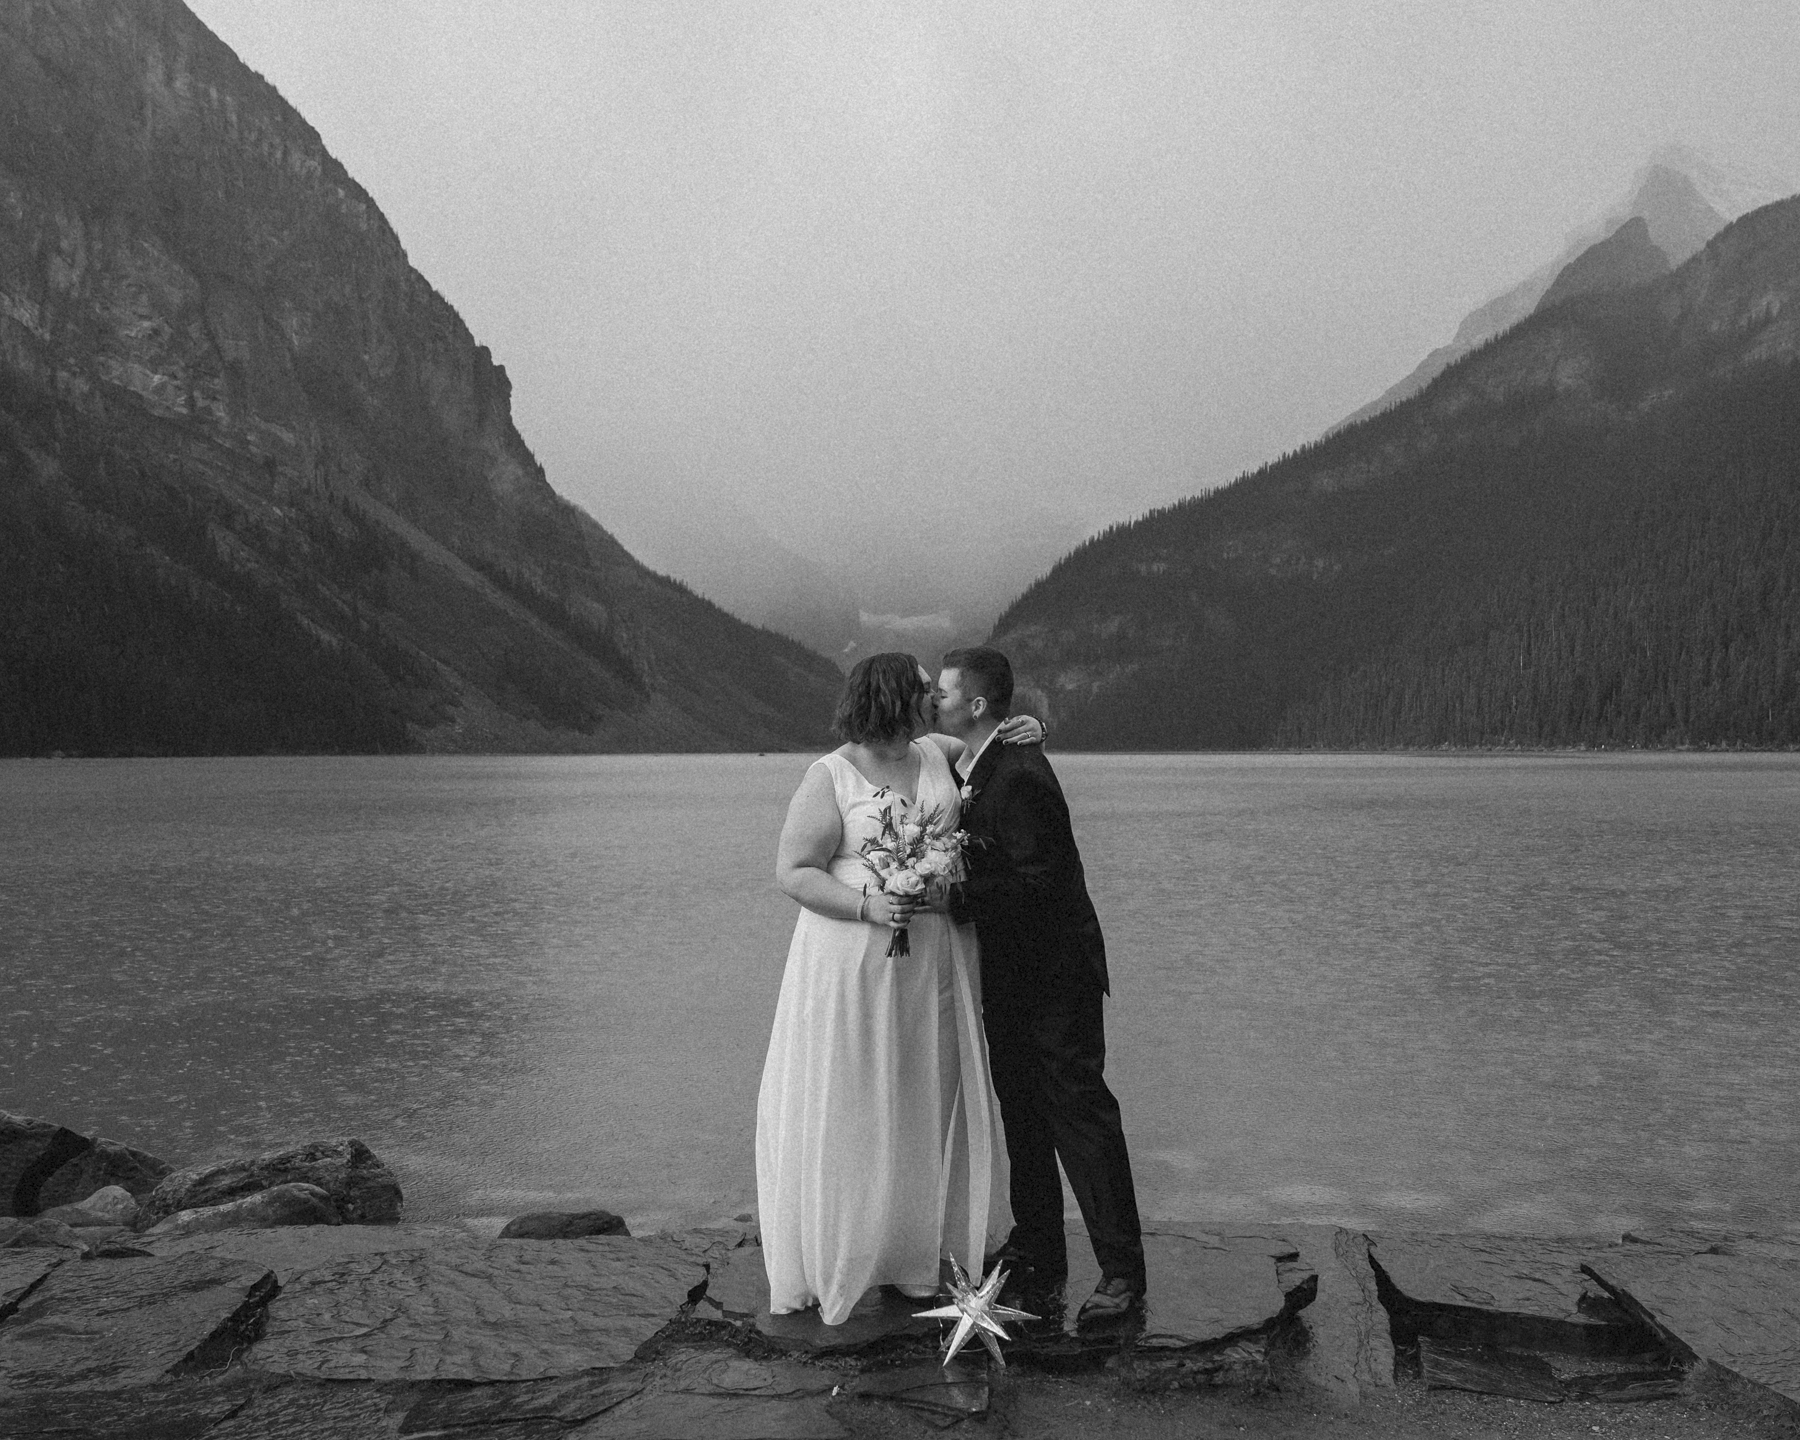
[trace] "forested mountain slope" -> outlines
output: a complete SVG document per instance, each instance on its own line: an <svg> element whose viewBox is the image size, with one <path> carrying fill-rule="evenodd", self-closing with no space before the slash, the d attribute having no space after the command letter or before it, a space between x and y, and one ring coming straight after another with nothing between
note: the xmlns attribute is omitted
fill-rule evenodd
<svg viewBox="0 0 1800 1440"><path fill-rule="evenodd" d="M1757 210L1727 228L1676 272L1628 289L1581 295L1540 311L1451 368L1417 397L1213 492L1116 528L1076 551L1010 607L994 631L1056 718L1059 742L1096 748L1800 744L1800 198Z"/></svg>
<svg viewBox="0 0 1800 1440"><path fill-rule="evenodd" d="M277 750L774 748L820 744L838 675L830 663L782 637L747 626L633 560L598 523L556 495L512 423L508 377L409 261L391 226L300 115L175 0L9 0L0 10L0 753L194 753Z"/></svg>

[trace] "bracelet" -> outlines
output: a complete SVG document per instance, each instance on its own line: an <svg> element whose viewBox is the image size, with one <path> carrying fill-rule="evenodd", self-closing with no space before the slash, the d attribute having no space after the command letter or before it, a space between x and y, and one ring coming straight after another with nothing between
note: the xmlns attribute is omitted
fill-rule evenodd
<svg viewBox="0 0 1800 1440"><path fill-rule="evenodd" d="M866 923L865 911L867 906L868 896L866 889L859 898L859 904L856 918L859 923Z"/></svg>

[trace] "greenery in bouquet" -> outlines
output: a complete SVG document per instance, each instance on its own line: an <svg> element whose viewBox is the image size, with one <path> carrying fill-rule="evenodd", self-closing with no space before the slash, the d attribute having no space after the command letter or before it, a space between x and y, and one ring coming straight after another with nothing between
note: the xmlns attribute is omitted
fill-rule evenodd
<svg viewBox="0 0 1800 1440"><path fill-rule="evenodd" d="M881 828L858 851L881 893L896 896L923 896L943 888L963 875L963 852L967 839L966 832L951 829L941 808L921 809L894 795L880 812ZM910 954L909 931L903 927L895 931L887 952L889 956ZM885 786L875 796L878 801L892 794Z"/></svg>

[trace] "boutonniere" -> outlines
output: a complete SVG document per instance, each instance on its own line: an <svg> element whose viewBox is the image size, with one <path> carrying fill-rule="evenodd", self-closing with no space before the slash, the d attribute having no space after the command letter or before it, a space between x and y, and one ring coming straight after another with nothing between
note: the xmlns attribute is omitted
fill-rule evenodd
<svg viewBox="0 0 1800 1440"><path fill-rule="evenodd" d="M960 788L960 797L963 805L966 806L973 802L977 793L971 784L965 783Z"/></svg>

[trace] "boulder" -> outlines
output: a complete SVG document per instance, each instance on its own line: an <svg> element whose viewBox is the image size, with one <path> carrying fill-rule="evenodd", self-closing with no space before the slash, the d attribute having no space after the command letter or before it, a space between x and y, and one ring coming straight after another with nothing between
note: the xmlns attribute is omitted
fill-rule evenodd
<svg viewBox="0 0 1800 1440"><path fill-rule="evenodd" d="M149 1193L172 1169L159 1158L120 1143L80 1134L49 1121L0 1111L0 1215L29 1217L46 1208L78 1202L104 1187L119 1186L135 1197Z"/></svg>
<svg viewBox="0 0 1800 1440"><path fill-rule="evenodd" d="M607 1210L599 1209L583 1212L535 1212L515 1217L501 1230L499 1238L541 1240L570 1239L596 1235L630 1236L630 1232L623 1218Z"/></svg>
<svg viewBox="0 0 1800 1440"><path fill-rule="evenodd" d="M57 1221L76 1229L102 1227L132 1227L138 1218L139 1206L134 1196L122 1186L110 1185L99 1190L80 1202L55 1206L41 1212L38 1218Z"/></svg>
<svg viewBox="0 0 1800 1440"><path fill-rule="evenodd" d="M399 1184L387 1167L359 1139L325 1140L247 1158L183 1169L168 1175L143 1202L139 1225L145 1229L178 1212L215 1206L290 1182L317 1186L329 1196L344 1222L358 1224L388 1223L399 1220L403 1196Z"/></svg>
<svg viewBox="0 0 1800 1440"><path fill-rule="evenodd" d="M158 1222L144 1233L146 1237L181 1236L236 1229L264 1229L288 1226L337 1226L343 1221L330 1196L318 1186L302 1183L284 1183L223 1204L183 1210Z"/></svg>

